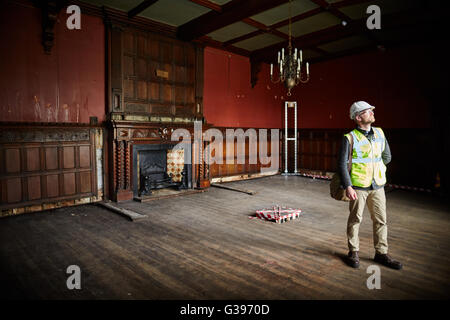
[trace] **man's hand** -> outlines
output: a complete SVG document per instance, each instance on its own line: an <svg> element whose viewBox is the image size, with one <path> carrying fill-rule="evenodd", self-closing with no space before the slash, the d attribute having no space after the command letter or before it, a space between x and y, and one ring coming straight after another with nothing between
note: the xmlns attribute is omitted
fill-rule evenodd
<svg viewBox="0 0 450 320"><path fill-rule="evenodd" d="M353 186L348 186L346 189L346 196L351 200L355 200L357 199L357 195L356 191L351 187Z"/></svg>

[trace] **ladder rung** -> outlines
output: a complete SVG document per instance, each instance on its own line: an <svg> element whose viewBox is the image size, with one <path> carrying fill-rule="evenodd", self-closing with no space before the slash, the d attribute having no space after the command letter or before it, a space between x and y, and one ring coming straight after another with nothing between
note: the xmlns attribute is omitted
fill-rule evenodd
<svg viewBox="0 0 450 320"><path fill-rule="evenodd" d="M286 138L286 140L296 140L296 138Z"/></svg>

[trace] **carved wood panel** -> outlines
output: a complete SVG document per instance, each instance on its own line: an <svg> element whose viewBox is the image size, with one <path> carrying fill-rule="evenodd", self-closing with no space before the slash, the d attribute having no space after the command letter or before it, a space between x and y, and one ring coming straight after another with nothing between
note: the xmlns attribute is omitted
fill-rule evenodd
<svg viewBox="0 0 450 320"><path fill-rule="evenodd" d="M94 133L88 128L76 128L18 127L9 126L0 128L0 209L7 209L70 199L74 199L97 195L97 190L95 159L95 144Z"/></svg>
<svg viewBox="0 0 450 320"><path fill-rule="evenodd" d="M136 29L112 26L110 30L110 84L111 100L110 112L116 113L146 115L150 116L179 117L191 119L200 118L202 113L203 63L203 50L188 42L183 42L170 38Z"/></svg>

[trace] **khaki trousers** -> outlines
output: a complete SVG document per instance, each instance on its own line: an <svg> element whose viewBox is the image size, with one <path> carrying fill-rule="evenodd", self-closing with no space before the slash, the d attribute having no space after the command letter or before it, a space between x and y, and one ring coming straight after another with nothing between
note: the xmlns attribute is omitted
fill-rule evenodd
<svg viewBox="0 0 450 320"><path fill-rule="evenodd" d="M386 203L384 187L376 190L361 190L355 189L357 195L357 199L350 202L349 207L350 213L347 224L347 230L348 246L350 251L359 251L359 239L358 235L359 231L359 227L363 217L363 213L366 203L369 210L373 224L373 239L376 252L382 254L387 254L388 250L387 235Z"/></svg>

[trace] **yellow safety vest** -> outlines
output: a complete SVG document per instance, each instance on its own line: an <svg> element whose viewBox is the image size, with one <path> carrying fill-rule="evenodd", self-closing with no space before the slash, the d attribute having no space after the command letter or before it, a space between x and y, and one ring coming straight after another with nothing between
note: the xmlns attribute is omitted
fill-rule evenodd
<svg viewBox="0 0 450 320"><path fill-rule="evenodd" d="M381 128L372 127L374 132L373 140L372 138L370 142L359 130L355 129L345 135L350 142L350 135L353 136L352 164L351 169L351 181L353 186L362 187L367 187L371 186L373 179L377 185L384 185L386 182L386 167L383 162L381 156L385 146L385 137Z"/></svg>

